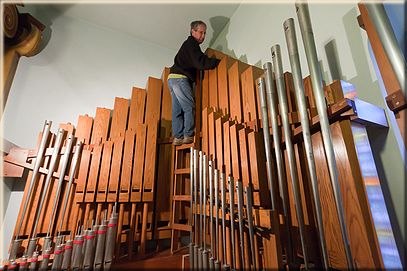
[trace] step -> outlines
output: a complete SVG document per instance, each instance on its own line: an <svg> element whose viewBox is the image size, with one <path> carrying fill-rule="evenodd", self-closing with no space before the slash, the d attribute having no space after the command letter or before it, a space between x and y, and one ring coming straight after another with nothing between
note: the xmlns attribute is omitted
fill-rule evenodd
<svg viewBox="0 0 407 271"><path fill-rule="evenodd" d="M190 174L190 169L189 167L187 168L179 168L174 170L174 174L179 175L186 174Z"/></svg>
<svg viewBox="0 0 407 271"><path fill-rule="evenodd" d="M188 150L192 147L194 148L195 147L195 143L191 143L189 144L183 144L175 147L176 150L178 151L183 150L185 150L189 149Z"/></svg>
<svg viewBox="0 0 407 271"><path fill-rule="evenodd" d="M189 195L174 195L173 198L173 200L178 201L189 201L187 202L191 201L191 196Z"/></svg>
<svg viewBox="0 0 407 271"><path fill-rule="evenodd" d="M189 231L189 233L192 229L192 227L190 225L182 224L173 223L172 225L172 229L174 230Z"/></svg>

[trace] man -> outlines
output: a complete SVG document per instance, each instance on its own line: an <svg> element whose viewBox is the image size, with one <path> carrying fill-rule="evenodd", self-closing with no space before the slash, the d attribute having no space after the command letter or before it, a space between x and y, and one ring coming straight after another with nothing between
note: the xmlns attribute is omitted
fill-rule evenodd
<svg viewBox="0 0 407 271"><path fill-rule="evenodd" d="M206 24L201 21L193 21L191 24L190 35L183 43L174 59L174 64L170 69L170 73L168 77L168 84L172 98L172 121L173 145L191 144L194 140L195 118L195 96L193 88L193 84L196 79L197 71L200 70L214 69L221 61L215 58L210 58L203 53L199 45L204 41L206 33Z"/></svg>

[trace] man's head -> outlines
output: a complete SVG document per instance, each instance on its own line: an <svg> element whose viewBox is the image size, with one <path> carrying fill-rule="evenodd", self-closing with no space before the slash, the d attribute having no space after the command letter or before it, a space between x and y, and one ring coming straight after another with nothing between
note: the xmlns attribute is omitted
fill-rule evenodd
<svg viewBox="0 0 407 271"><path fill-rule="evenodd" d="M202 21L195 21L191 22L191 28L190 33L195 39L200 44L204 41L206 33L206 24Z"/></svg>

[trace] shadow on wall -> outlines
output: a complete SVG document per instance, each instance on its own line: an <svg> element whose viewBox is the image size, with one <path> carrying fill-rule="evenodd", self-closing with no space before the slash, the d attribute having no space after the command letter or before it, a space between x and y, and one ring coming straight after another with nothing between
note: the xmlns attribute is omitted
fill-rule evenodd
<svg viewBox="0 0 407 271"><path fill-rule="evenodd" d="M214 16L216 17L212 17L209 19L211 27L214 31L212 38L209 43L209 46L211 49L214 43L221 33L222 31L226 32L222 36L226 37L228 31L230 18L223 16ZM222 52L234 58L236 58L234 51L229 49L227 40L225 38L218 43L223 44L224 44L224 46L220 45L216 46L217 47L212 49L214 49Z"/></svg>

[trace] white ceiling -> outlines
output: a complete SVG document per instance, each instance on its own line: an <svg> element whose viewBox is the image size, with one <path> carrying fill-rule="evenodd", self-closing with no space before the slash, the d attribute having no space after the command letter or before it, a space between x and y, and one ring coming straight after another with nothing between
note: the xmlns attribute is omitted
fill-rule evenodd
<svg viewBox="0 0 407 271"><path fill-rule="evenodd" d="M189 26L191 21L198 20L203 20L208 25L206 40L201 47L206 47L210 45L230 19L239 5L238 3L209 4L203 3L194 4L180 3L170 3L156 3L148 4L144 3L106 4L64 4L46 5L52 7L58 14L68 16L76 19L85 20L91 23L129 34L137 38L157 44L164 47L176 50L189 34Z"/></svg>

